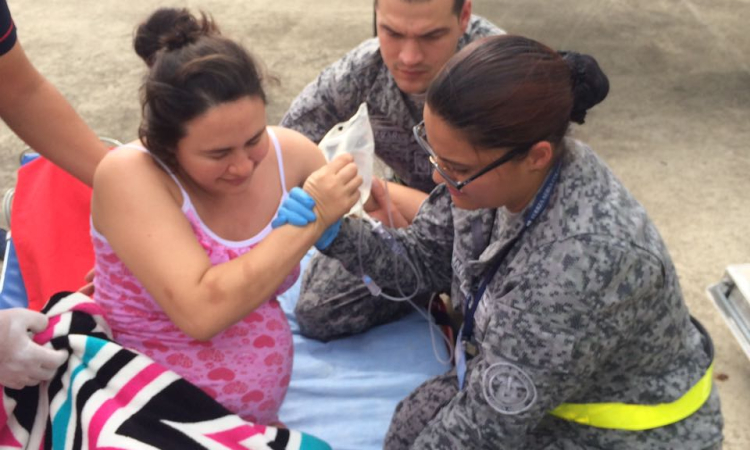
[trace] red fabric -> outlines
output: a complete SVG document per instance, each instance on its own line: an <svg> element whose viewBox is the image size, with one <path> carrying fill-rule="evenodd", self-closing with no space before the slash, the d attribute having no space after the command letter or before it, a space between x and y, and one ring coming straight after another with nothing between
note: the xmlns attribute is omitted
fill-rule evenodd
<svg viewBox="0 0 750 450"><path fill-rule="evenodd" d="M84 277L94 266L93 250L89 232L91 188L45 159L40 157L19 168L11 214L11 230L21 272L28 295L28 308L39 311L52 295L61 291L75 291L85 284Z"/></svg>

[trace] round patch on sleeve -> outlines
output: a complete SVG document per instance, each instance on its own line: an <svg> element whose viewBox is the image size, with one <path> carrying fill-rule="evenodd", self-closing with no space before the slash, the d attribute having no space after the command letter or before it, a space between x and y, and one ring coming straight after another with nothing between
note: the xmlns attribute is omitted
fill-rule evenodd
<svg viewBox="0 0 750 450"><path fill-rule="evenodd" d="M485 398L491 407L502 414L513 415L521 413L527 410L537 401L537 391L529 375L517 366L509 363L496 363L486 369L483 376L483 391Z"/></svg>

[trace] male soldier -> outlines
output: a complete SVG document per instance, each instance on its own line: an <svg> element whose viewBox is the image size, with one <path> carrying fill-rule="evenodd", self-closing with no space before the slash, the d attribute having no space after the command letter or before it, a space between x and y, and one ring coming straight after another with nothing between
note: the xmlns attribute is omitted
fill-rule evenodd
<svg viewBox="0 0 750 450"><path fill-rule="evenodd" d="M459 49L476 39L504 32L483 18L471 14L471 0L375 0L377 38L367 40L327 68L301 92L283 118L281 125L301 132L317 143L334 125L350 118L362 102L366 102L375 141L375 154L394 172L397 183L389 182L387 188L393 206L391 210L395 226L405 226L409 224L429 192L434 188L428 156L418 145L411 129L421 121L425 93L431 81L449 58ZM405 302L384 307L383 300L372 297L360 278L350 274L336 260L317 254L311 261L302 281L301 293L296 312L303 335L324 340L363 331L371 326L386 322L408 311L411 307ZM373 180L371 200L364 206L370 215L388 224L383 181ZM367 323L353 321L350 317L368 317Z"/></svg>

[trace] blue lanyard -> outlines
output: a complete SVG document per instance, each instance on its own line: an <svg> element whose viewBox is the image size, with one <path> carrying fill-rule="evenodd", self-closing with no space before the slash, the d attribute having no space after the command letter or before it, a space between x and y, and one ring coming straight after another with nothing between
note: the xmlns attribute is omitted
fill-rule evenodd
<svg viewBox="0 0 750 450"><path fill-rule="evenodd" d="M534 202L525 214L523 227L519 233L504 247L501 253L496 259L492 266L486 273L478 289L471 295L467 297L464 310L464 321L461 338L468 353L472 353L471 356L476 355L476 349L471 343L473 338L474 316L479 303L488 285L498 270L503 261L507 256L526 230L532 225L545 209L549 202L560 174L561 164L559 161L553 169L545 181L541 189L541 193L537 196Z"/></svg>

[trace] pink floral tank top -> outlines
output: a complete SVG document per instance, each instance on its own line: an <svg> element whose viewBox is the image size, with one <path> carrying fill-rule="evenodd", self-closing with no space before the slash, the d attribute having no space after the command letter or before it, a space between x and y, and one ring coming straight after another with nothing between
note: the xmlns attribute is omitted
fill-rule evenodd
<svg viewBox="0 0 750 450"><path fill-rule="evenodd" d="M201 388L229 410L254 423L268 424L278 420L278 412L288 387L292 370L293 346L292 336L288 323L276 297L292 286L299 276L299 264L285 280L273 296L243 320L224 331L208 342L202 342L192 339L175 326L158 304L116 255L107 241L92 225L91 230L95 256L95 289L94 298L104 309L116 341L123 346L143 353ZM198 215L187 194L176 178L171 175L181 190L183 198L182 210L188 219L197 238L214 265L228 261L249 251L271 232L270 222L258 235L244 241L228 241L218 236L207 227ZM280 204L288 195L284 179L283 161L278 141L272 130L267 129L276 150L283 193Z"/></svg>

